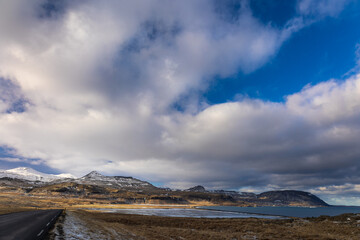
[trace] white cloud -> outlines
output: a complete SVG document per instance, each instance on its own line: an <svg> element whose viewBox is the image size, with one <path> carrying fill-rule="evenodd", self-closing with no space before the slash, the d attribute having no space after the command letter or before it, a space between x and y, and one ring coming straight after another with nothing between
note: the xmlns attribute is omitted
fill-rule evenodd
<svg viewBox="0 0 360 240"><path fill-rule="evenodd" d="M359 206L360 204L360 200L358 196L352 197L341 196L331 197L327 197L327 199L325 195L325 198L322 198L329 204L334 205L338 205L355 206Z"/></svg>
<svg viewBox="0 0 360 240"><path fill-rule="evenodd" d="M303 15L309 15L315 17L323 17L330 16L334 17L338 15L351 0L299 0L298 3L298 12Z"/></svg>
<svg viewBox="0 0 360 240"><path fill-rule="evenodd" d="M341 180L340 168L349 169L351 181L358 182L357 173L359 150L358 145L360 133L359 120L360 81L358 76L351 77L344 82L330 81L306 88L288 97L285 103L274 103L251 99L209 106L198 101L196 92L206 89L208 83L214 75L225 77L240 71L248 73L259 68L275 55L285 40L305 25L299 17L290 21L282 30L254 19L248 8L243 8L237 20L232 22L220 18L208 1L101 1L86 1L79 3L68 3L56 17L39 17L38 12L42 1L30 1L0 2L0 75L12 84L5 86L6 94L0 91L0 144L15 149L18 156L36 159L53 168L80 175L94 169L113 174L126 174L166 182L174 186L187 186L196 182L212 187L234 187L251 186L256 190L266 183L280 188L286 184L291 187L321 186ZM186 104L182 112L176 111L170 106L195 91L191 104ZM20 111L7 111L19 98L26 106ZM307 14L307 8L303 7L301 14Z"/></svg>
<svg viewBox="0 0 360 240"><path fill-rule="evenodd" d="M332 124L341 121L355 121L359 118L360 108L360 83L358 80L360 75L358 75L349 79L344 83L338 83L333 80L321 83L315 86L306 88L299 93L289 96L287 100L287 105L290 110L298 114L305 115L308 120L322 124ZM330 100L332 104L328 104Z"/></svg>
<svg viewBox="0 0 360 240"><path fill-rule="evenodd" d="M323 197L329 204L338 205L346 205L359 206L360 204L359 194L360 190L360 184L356 184L346 183L345 184L337 185L332 185L319 187L309 190L313 193Z"/></svg>
<svg viewBox="0 0 360 240"><path fill-rule="evenodd" d="M218 185L231 187L253 185L260 185L265 181L275 185L302 188L308 186L321 186L337 181L344 181L341 171L347 172L346 179L356 182L360 181L356 170L359 153L358 145L360 133L358 98L360 94L358 88L360 77L354 77L342 82L330 81L305 89L301 92L290 96L285 104L248 99L238 102L227 103L211 106L195 115L183 113L160 115L126 112L92 109L85 112L66 114L56 109L42 108L30 108L27 112L7 114L1 117L1 135L6 137L3 143L15 148L21 156L43 159L49 166L79 174L95 168L113 174L120 172L125 174L138 175L161 181L172 181L174 186L177 181L202 182L214 187Z"/></svg>

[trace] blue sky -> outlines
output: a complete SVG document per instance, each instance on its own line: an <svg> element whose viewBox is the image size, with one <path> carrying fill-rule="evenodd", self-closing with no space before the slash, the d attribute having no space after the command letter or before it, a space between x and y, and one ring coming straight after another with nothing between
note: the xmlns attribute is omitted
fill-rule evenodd
<svg viewBox="0 0 360 240"><path fill-rule="evenodd" d="M208 188L262 191L277 189L294 189L310 191L336 204L360 204L360 147L360 80L359 76L360 56L360 2L355 0L313 0L267 1L263 0L195 1L79 1L17 0L0 4L0 168L5 169L23 166L50 173L68 172L80 176L94 170L107 174L132 176L174 188L185 188L200 184Z"/></svg>
<svg viewBox="0 0 360 240"><path fill-rule="evenodd" d="M358 27L360 20L359 8L360 8L359 2L354 1L335 18L326 18L309 26L294 34L291 39L284 43L277 55L264 66L256 71L249 74L238 73L233 76L223 79L215 80L206 91L205 96L210 103L220 103L228 101L233 101L237 94L245 95L252 98L258 98L271 101L284 101L284 96L298 92L307 84L315 84L333 78L338 79L342 79L346 78L345 74L356 65L357 57L355 53L356 49L356 45L360 42L360 28ZM253 1L258 5L267 8L254 9L256 16L263 17L261 14L266 14L263 20L279 26L283 25L293 16L289 13L295 14L296 1Z"/></svg>

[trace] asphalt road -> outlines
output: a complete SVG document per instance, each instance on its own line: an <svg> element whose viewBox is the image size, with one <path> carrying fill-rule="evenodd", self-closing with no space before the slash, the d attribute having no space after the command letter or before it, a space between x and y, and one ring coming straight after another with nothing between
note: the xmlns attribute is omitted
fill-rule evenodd
<svg viewBox="0 0 360 240"><path fill-rule="evenodd" d="M44 237L48 230L55 222L58 217L62 212L62 210L40 210L36 211L32 211L13 213L8 214L0 215L0 240L34 240L41 239Z"/></svg>

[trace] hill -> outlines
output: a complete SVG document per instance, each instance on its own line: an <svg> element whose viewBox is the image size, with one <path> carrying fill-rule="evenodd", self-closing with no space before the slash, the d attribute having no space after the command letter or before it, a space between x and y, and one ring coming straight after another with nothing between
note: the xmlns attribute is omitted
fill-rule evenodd
<svg viewBox="0 0 360 240"><path fill-rule="evenodd" d="M277 205L300 206L329 206L329 205L318 197L308 192L291 190L284 190L282 191L270 191L262 193L257 195L257 198L261 201L265 202L274 203Z"/></svg>

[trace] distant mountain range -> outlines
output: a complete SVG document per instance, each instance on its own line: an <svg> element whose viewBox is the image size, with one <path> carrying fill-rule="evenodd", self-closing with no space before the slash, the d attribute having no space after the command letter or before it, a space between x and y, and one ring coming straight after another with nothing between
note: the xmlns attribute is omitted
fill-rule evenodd
<svg viewBox="0 0 360 240"><path fill-rule="evenodd" d="M186 204L200 202L222 205L261 206L328 206L328 204L316 196L307 192L291 190L277 191L271 191L258 194L246 192L242 193L234 191L218 190L212 190L208 191L204 187L199 185L185 190L174 190L167 188L159 188L154 186L148 182L131 177L117 176L105 176L95 171L93 171L83 177L77 178L70 174L58 174L58 175L42 173L30 168L23 167L7 170L0 170L0 186L16 187L19 191L23 191L33 194L63 195L67 197L83 197L87 198L94 197L98 199L110 199L115 203L133 203Z"/></svg>
<svg viewBox="0 0 360 240"><path fill-rule="evenodd" d="M58 175L42 173L35 170L31 168L25 167L20 167L16 168L7 170L0 170L0 178L5 178L3 177L17 179L31 181L33 181L50 182L56 180L69 178L73 179L77 177L70 174L58 174Z"/></svg>

